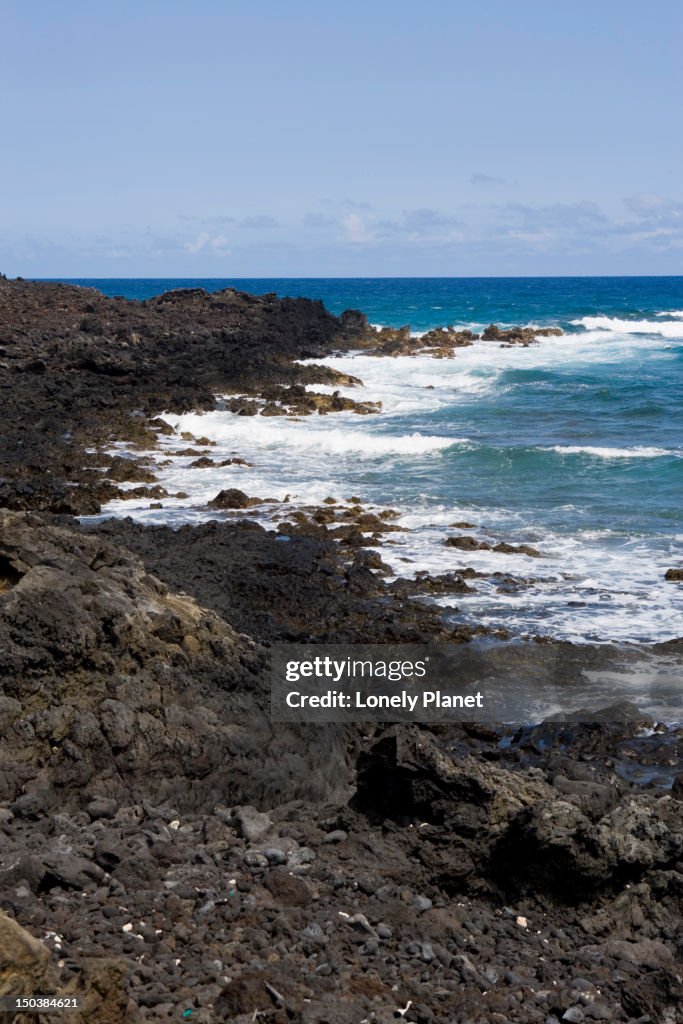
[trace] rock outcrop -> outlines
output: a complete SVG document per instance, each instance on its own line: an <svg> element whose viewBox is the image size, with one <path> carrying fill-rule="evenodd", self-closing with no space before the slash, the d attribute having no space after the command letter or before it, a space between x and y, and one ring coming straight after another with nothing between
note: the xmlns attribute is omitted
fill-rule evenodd
<svg viewBox="0 0 683 1024"><path fill-rule="evenodd" d="M559 336L563 334L562 330L558 328L516 327L502 329L494 324L490 324L482 333L481 338L485 341L496 341L506 346L519 345L526 347L535 342L537 338Z"/></svg>
<svg viewBox="0 0 683 1024"><path fill-rule="evenodd" d="M344 790L350 779L340 770L346 744L340 731L331 726L306 738L299 728L274 728L268 719L267 662L263 649L185 595L170 591L130 554L96 536L79 535L29 514L0 513L0 568L4 588L0 598L0 670L3 679L2 712L3 731L0 740L0 798L10 802L14 813L33 819L55 806L74 809L99 796L127 802L172 798L183 808L203 806L209 797L226 801L271 803L299 797L322 798ZM341 760L327 771L316 763L320 750L337 749Z"/></svg>
<svg viewBox="0 0 683 1024"><path fill-rule="evenodd" d="M254 296L228 289L210 294L202 289L182 289L142 302L108 298L94 290L59 284L0 280L0 389L4 398L0 440L4 455L0 481L0 507L80 515L96 513L102 503L117 496L114 480L150 481L147 475L100 455L93 459L91 450L115 440L149 448L171 428L157 417L161 410L180 412L215 408L217 394L239 394L245 412L290 413L331 412L347 408L366 413L377 411L373 403L358 403L341 395L311 394L306 385L354 386L357 381L326 366L302 365L298 360L320 358L350 347L355 333L368 331L363 314L334 318L321 303L305 299L279 299L274 295Z"/></svg>
<svg viewBox="0 0 683 1024"><path fill-rule="evenodd" d="M397 328L384 327L375 329L354 319L353 324L352 347L372 356L383 357L411 356L420 354L436 358L452 358L458 349L471 346L476 340L496 341L505 346L519 345L527 348L541 337L561 336L564 332L558 328L515 327L504 329L492 323L479 335L469 330L452 326L438 327L428 331L412 333L409 325Z"/></svg>

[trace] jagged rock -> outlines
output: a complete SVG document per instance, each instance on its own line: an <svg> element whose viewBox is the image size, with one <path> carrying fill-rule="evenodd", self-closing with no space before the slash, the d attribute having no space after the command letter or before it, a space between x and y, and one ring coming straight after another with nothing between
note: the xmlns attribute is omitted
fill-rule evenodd
<svg viewBox="0 0 683 1024"><path fill-rule="evenodd" d="M55 973L51 965L51 958L48 949L35 937L0 910L0 997L23 995L46 995L55 991ZM6 1020L25 1020L27 1015L11 1013L6 1016ZM49 1024L58 1019L58 1014L44 1017Z"/></svg>
<svg viewBox="0 0 683 1024"><path fill-rule="evenodd" d="M0 561L14 582L0 597L0 669L4 680L6 727L0 739L0 773L18 815L38 817L51 806L86 807L97 796L128 802L174 795L183 806L198 806L210 792L234 803L265 802L312 793L343 792L350 776L328 759L329 771L318 762L315 749L337 749L345 764L343 729L332 726L311 733L307 754L301 726L274 727L269 720L263 653L257 646L185 595L172 593L128 553L95 536L79 535L29 514L0 512Z"/></svg>
<svg viewBox="0 0 683 1024"><path fill-rule="evenodd" d="M524 346L530 345L539 337L561 336L564 332L558 328L513 327L508 329L502 329L494 324L490 324L481 335L482 340L489 341L497 341L509 345L518 344Z"/></svg>
<svg viewBox="0 0 683 1024"><path fill-rule="evenodd" d="M423 334L420 340L421 344L424 348L433 348L437 350L449 350L460 347L468 347L472 345L474 341L478 339L478 335L467 329L456 330L452 325L444 328L437 328Z"/></svg>
<svg viewBox="0 0 683 1024"><path fill-rule="evenodd" d="M418 354L425 354L437 358L453 357L455 349L472 345L478 336L466 329L458 330L452 326L436 328L430 331L415 335L411 334L409 325L398 328L383 327L379 329L366 328L365 333L353 339L353 347L362 349L370 356L410 356Z"/></svg>
<svg viewBox="0 0 683 1024"><path fill-rule="evenodd" d="M445 627L438 609L393 594L366 562L365 547L369 539L356 527L346 527L346 540L354 542L341 550L324 527L295 512L291 521L281 523L277 533L250 521L215 521L176 530L169 527L144 528L139 524L111 519L97 525L95 535L132 550L142 558L148 569L175 589L184 590L231 622L240 631L274 642L306 642L313 634L333 643L423 642L425 636L450 640L451 628ZM281 537L294 537L294 542L281 543Z"/></svg>
<svg viewBox="0 0 683 1024"><path fill-rule="evenodd" d="M250 497L240 490L235 488L223 489L212 499L208 503L209 507L220 509L240 509L249 508L262 503L265 499L254 497Z"/></svg>
<svg viewBox="0 0 683 1024"><path fill-rule="evenodd" d="M151 483L155 482L156 478L155 474L143 465L141 465L139 460L131 459L117 456L112 458L106 473L107 477L117 482L124 482Z"/></svg>
<svg viewBox="0 0 683 1024"><path fill-rule="evenodd" d="M415 815L421 819L439 825L455 823L467 807L467 813L487 831L487 841L500 834L520 811L552 796L552 788L539 777L510 773L493 764L480 763L469 757L454 759L445 753L430 733L413 726L389 728L359 760L357 790L352 804L367 813L381 813L383 817Z"/></svg>
<svg viewBox="0 0 683 1024"><path fill-rule="evenodd" d="M256 842L269 832L273 826L272 820L268 814L261 813L251 806L247 806L235 809L234 816L234 821L240 835L250 843Z"/></svg>
<svg viewBox="0 0 683 1024"><path fill-rule="evenodd" d="M538 558L542 557L541 552L529 545L513 545L503 542L493 545L486 541L479 541L474 537L466 535L454 535L446 538L444 542L446 546L468 551L481 550L493 551L498 553L511 554L524 554L530 557Z"/></svg>
<svg viewBox="0 0 683 1024"><path fill-rule="evenodd" d="M302 299L280 299L273 295L255 297L229 289L211 293L189 289L141 302L105 297L91 288L18 280L0 282L0 337L3 343L0 377L4 406L1 427L3 458L0 507L80 515L97 513L106 497L85 467L92 466L92 448L108 448L112 441L127 442L142 449L155 448L159 436L172 430L157 414L164 409L177 413L215 408L217 394L245 394L243 413L257 413L261 404L254 398L266 387L322 383L353 387L357 380L327 367L298 361L326 357L339 348L350 348L356 331L367 331L364 315L351 313L344 319L332 316L321 303ZM318 396L328 412L347 404L331 396ZM110 481L132 470L114 461Z"/></svg>
<svg viewBox="0 0 683 1024"><path fill-rule="evenodd" d="M542 557L541 552L529 545L524 544L520 545L513 545L503 542L493 546L492 550L499 553L514 554L524 554L530 557L538 558Z"/></svg>
<svg viewBox="0 0 683 1024"><path fill-rule="evenodd" d="M261 411L261 415L309 415L313 413L324 414L340 411L349 411L359 414L378 413L381 409L381 402L360 402L344 396L337 390L330 395L309 390L302 384L287 386L271 386L261 390L261 397L267 401ZM339 383L349 387L361 383L357 378L339 374Z"/></svg>
<svg viewBox="0 0 683 1024"><path fill-rule="evenodd" d="M77 1013L68 1013L68 1018L76 1024L140 1024L141 1018L135 1003L126 993L127 966L122 960L112 957L87 957L80 966L75 987L82 999L82 1008ZM54 1022L64 1021L65 1013L54 1015Z"/></svg>
<svg viewBox="0 0 683 1024"><path fill-rule="evenodd" d="M642 795L620 804L595 823L574 803L564 800L542 801L519 814L498 849L497 858L511 888L546 887L550 890L567 893L576 887L597 887L615 877L640 878L647 870L675 863L683 852L683 823L675 801Z"/></svg>
<svg viewBox="0 0 683 1024"><path fill-rule="evenodd" d="M469 586L460 573L447 573L435 575L425 572L418 572L414 579L397 579L390 585L393 593L408 596L418 594L463 594L475 592L475 588Z"/></svg>
<svg viewBox="0 0 683 1024"><path fill-rule="evenodd" d="M447 547L451 547L466 551L481 550L492 550L492 545L484 541L479 541L470 536L464 535L453 536L447 537L444 542Z"/></svg>

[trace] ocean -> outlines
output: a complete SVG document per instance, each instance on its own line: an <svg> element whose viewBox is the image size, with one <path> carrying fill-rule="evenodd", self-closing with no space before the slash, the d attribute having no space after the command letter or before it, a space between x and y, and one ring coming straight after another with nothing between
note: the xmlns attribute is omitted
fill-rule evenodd
<svg viewBox="0 0 683 1024"><path fill-rule="evenodd" d="M389 534L381 553L396 575L454 571L467 565L486 574L473 594L439 599L458 619L508 628L516 635L545 635L577 642L653 643L683 636L683 586L663 580L667 568L683 566L683 426L683 277L610 278L77 280L107 294L142 299L175 287L236 288L250 292L321 298L333 313L359 307L375 325L410 325L415 333L448 323L478 331L488 324L558 326L566 333L524 349L480 341L443 361L423 356L383 359L352 353L325 362L362 379L365 387L343 391L351 397L382 401L382 413L374 417L348 413L292 419L240 417L224 411L167 417L177 428L217 440L214 458L238 454L255 465L188 469L191 458L176 457L158 475L167 489L187 491L188 499L165 500L163 510L128 501L112 503L106 513L129 514L145 522L199 522L214 515L204 503L224 487L240 487L250 494L307 503L357 496L368 506L397 509L406 532ZM446 548L443 541L462 520L474 525L467 533L485 541L533 545L544 557ZM495 572L525 578L522 587L490 575Z"/></svg>

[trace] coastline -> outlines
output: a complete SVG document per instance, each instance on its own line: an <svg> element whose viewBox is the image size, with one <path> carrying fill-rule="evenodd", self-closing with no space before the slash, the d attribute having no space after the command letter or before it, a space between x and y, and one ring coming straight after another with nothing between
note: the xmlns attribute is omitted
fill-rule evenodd
<svg viewBox="0 0 683 1024"><path fill-rule="evenodd" d="M151 503L165 499L147 462L109 454L114 441L148 452L173 430L161 415L213 410L217 394L237 394L275 417L375 412L339 394L349 378L316 362L373 338L361 313L332 317L320 303L227 293L175 292L138 304L64 286L0 281L4 464L0 489L4 700L2 825L10 850L1 867L3 905L28 929L61 936L73 960L61 979L88 989L90 1021L106 1020L88 957L117 957L105 974L122 1020L172 1020L179 1000L194 1000L192 1020L249 1019L256 1010L270 1020L389 1020L410 1001L406 1020L558 1020L572 1007L604 1007L594 1019L666 1019L678 996L676 903L681 893L680 733L625 705L591 724L510 732L488 727L273 727L267 717L264 677L268 643L277 642L422 642L426 637L463 644L463 673L543 671L575 680L584 670L609 672L644 652L566 644L542 638L519 646L498 631L445 619L430 595L469 584L464 573L412 583L387 578L383 540L396 526L391 512L340 499L286 514L276 531L247 519L258 498L237 487L216 503L223 519L173 530L119 518L79 526L131 484ZM196 436L172 438L196 459L211 459L211 446ZM60 893L85 892L82 908L65 911ZM400 350L417 343L395 330L382 339ZM103 923L102 908L114 899L129 908ZM680 639L655 650L680 659ZM167 898L156 925L150 925L161 891ZM627 767L635 761L652 769L641 779Z"/></svg>

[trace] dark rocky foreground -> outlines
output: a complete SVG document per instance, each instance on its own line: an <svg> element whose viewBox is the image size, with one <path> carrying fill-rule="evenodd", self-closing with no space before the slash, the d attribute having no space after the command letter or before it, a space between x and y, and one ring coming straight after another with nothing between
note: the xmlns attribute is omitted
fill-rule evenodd
<svg viewBox="0 0 683 1024"><path fill-rule="evenodd" d="M242 1021L359 1024L365 1022L683 1021L683 794L680 735L626 705L587 725L570 721L507 734L491 726L296 726L271 723L268 712L268 645L276 640L379 641L437 638L468 641L472 632L443 627L435 609L384 583L363 546L335 543L323 524L278 543L276 534L247 521L215 522L175 532L119 520L84 529L68 514L94 509L110 492L118 468L85 452L115 437L148 438L164 408L210 407L214 390L239 390L259 402L273 401L263 390L329 371L295 367L292 357L324 355L365 330L356 316L336 321L317 304L191 293L136 304L62 287L0 281L0 382L5 400L0 525L0 993L75 992L85 1007L67 1014L15 1015L15 1021ZM608 662L613 653L545 643L495 651L495 671L524 672L533 663L565 677ZM462 670L483 673L487 655L465 644Z"/></svg>

